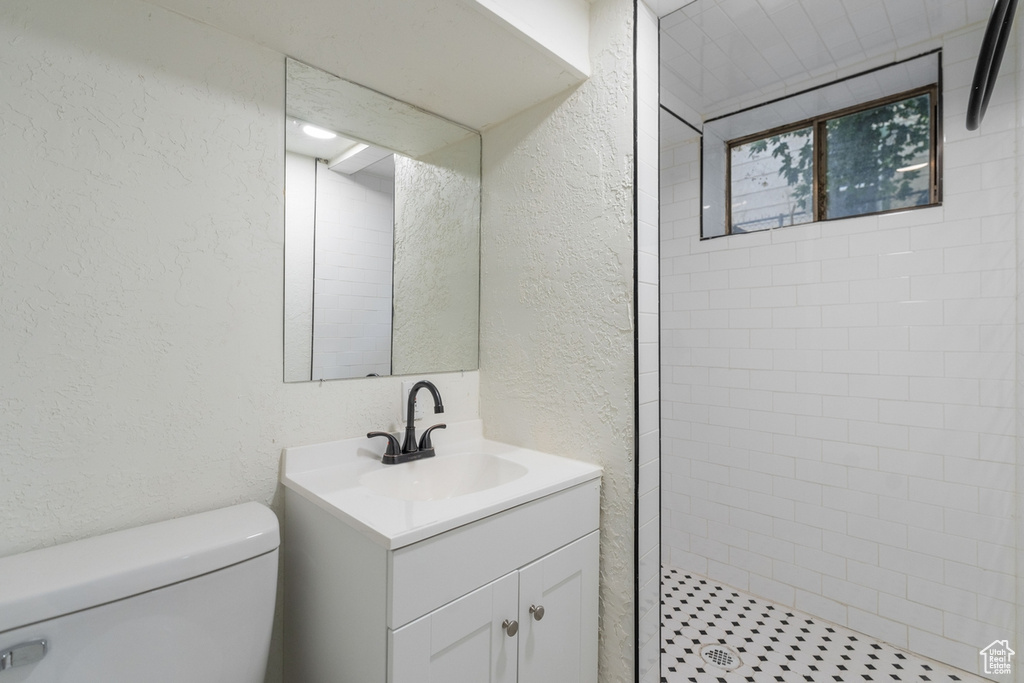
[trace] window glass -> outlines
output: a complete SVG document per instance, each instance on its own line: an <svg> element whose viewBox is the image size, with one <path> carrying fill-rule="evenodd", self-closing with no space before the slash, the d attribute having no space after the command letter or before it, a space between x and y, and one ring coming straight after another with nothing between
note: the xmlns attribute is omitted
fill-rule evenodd
<svg viewBox="0 0 1024 683"><path fill-rule="evenodd" d="M859 108L849 108L726 143L727 154L722 160L728 175L724 208L723 234L745 233L813 222L937 205L941 203L934 115L938 87L930 86L882 100L876 100Z"/></svg>
<svg viewBox="0 0 1024 683"><path fill-rule="evenodd" d="M825 121L825 173L823 188L826 219L874 213L931 204L931 104L928 93Z"/></svg>
<svg viewBox="0 0 1024 683"><path fill-rule="evenodd" d="M736 234L805 223L813 221L813 128L809 126L732 146L730 164L731 233Z"/></svg>

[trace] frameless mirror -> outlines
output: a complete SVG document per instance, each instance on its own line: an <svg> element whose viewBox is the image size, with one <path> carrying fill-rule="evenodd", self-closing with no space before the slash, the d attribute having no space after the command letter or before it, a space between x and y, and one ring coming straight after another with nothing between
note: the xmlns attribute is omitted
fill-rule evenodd
<svg viewBox="0 0 1024 683"><path fill-rule="evenodd" d="M469 370L478 367L480 167L480 134L354 83L289 58L286 85L285 340L284 378L287 382Z"/></svg>

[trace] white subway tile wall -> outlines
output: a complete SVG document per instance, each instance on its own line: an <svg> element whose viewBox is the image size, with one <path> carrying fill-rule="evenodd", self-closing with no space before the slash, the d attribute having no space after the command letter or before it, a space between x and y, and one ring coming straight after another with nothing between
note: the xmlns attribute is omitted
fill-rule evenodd
<svg viewBox="0 0 1024 683"><path fill-rule="evenodd" d="M979 672L979 649L1015 635L1015 263L1016 63L1007 58L985 122L978 132L966 132L963 120L981 25L944 38L944 205L893 215L849 219L700 241L700 143L661 139L662 431L663 562L686 571L699 573L969 671ZM802 56L793 68L811 68Z"/></svg>
<svg viewBox="0 0 1024 683"><path fill-rule="evenodd" d="M391 375L392 283L394 201L394 181L390 179L362 172L349 176L328 170L324 164L317 164L317 181L314 297L313 380L358 377L375 374Z"/></svg>
<svg viewBox="0 0 1024 683"><path fill-rule="evenodd" d="M656 683L660 680L660 508L659 485L660 474L659 379L659 311L658 294L659 262L659 159L658 17L643 1L637 4L636 49L637 111L637 237L637 248L638 380L638 445L639 479L637 483L638 505L638 604L639 682Z"/></svg>

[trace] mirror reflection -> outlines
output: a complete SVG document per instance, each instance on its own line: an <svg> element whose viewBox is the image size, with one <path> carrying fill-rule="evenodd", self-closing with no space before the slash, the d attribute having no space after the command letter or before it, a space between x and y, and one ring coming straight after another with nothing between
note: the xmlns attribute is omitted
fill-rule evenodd
<svg viewBox="0 0 1024 683"><path fill-rule="evenodd" d="M467 370L478 366L480 138L475 132L297 61L287 60L285 295L285 382Z"/></svg>

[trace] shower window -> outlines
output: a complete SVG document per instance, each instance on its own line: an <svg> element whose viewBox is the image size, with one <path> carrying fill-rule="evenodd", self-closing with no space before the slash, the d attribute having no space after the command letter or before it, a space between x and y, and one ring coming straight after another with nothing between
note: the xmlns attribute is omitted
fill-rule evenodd
<svg viewBox="0 0 1024 683"><path fill-rule="evenodd" d="M806 223L813 220L811 193L813 189L810 172L813 166L813 127L807 126L731 145L729 171L731 230L733 234Z"/></svg>
<svg viewBox="0 0 1024 683"><path fill-rule="evenodd" d="M729 235L811 222L931 206L939 203L936 121L937 87L929 87L832 113L788 127L775 129L729 142L727 220Z"/></svg>

